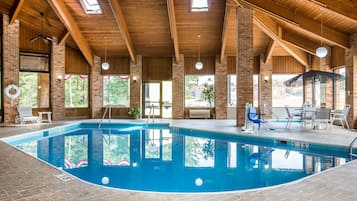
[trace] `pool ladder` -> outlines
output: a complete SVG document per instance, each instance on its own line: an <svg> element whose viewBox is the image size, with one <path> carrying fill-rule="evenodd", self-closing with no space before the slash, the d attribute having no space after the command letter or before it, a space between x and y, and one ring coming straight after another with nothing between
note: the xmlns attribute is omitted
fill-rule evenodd
<svg viewBox="0 0 357 201"><path fill-rule="evenodd" d="M350 153L349 153L351 157L357 157L357 154L353 153L353 144L357 141L357 137L356 136L352 142L351 142L349 147Z"/></svg>
<svg viewBox="0 0 357 201"><path fill-rule="evenodd" d="M112 106L108 105L110 106L106 106L106 108L101 119L100 124L99 122L98 128L100 128L107 113L108 113L108 121L110 124L111 118Z"/></svg>
<svg viewBox="0 0 357 201"><path fill-rule="evenodd" d="M154 109L154 105L153 103L150 107L150 109L149 113L147 117L146 124L146 128L148 128L149 120L150 122L150 117L152 117L152 123L156 122L155 121Z"/></svg>

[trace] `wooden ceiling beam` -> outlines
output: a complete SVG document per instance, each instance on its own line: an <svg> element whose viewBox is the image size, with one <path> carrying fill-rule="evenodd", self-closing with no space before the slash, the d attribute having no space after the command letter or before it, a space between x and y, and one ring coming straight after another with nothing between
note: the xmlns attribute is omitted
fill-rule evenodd
<svg viewBox="0 0 357 201"><path fill-rule="evenodd" d="M338 15L345 18L346 19L353 22L353 23L357 24L357 13L355 7L354 7L350 5L351 4L347 5L340 1L322 0L308 0L311 2L315 4L324 8L325 9Z"/></svg>
<svg viewBox="0 0 357 201"><path fill-rule="evenodd" d="M323 27L323 34L321 37L321 31L320 26L321 28L320 20L314 20L304 16L304 15L280 6L270 1L250 0L242 0L243 3L254 8L255 9L268 15L279 20L286 22L304 32L314 36L325 42L333 44L339 46L343 48L349 48L349 37L344 33L338 31L325 25Z"/></svg>
<svg viewBox="0 0 357 201"><path fill-rule="evenodd" d="M276 23L268 16L262 15L258 15L260 14L256 12L254 15L253 23L272 39L279 45L287 52L292 56L300 63L304 66L308 66L308 58L306 53L298 48L287 43L282 40L279 36L283 35L280 33L279 35L278 27Z"/></svg>
<svg viewBox="0 0 357 201"><path fill-rule="evenodd" d="M301 36L297 34L296 33L286 29L283 29L282 32L282 40L289 43L289 44L293 45L302 50L310 54L315 55L316 55L316 49L321 46L320 44L307 38Z"/></svg>
<svg viewBox="0 0 357 201"><path fill-rule="evenodd" d="M9 15L10 15L10 19L9 23L10 25L14 23L14 22L17 18L23 6L25 0L17 0L14 5L11 9Z"/></svg>
<svg viewBox="0 0 357 201"><path fill-rule="evenodd" d="M123 38L127 47L129 54L133 63L136 63L136 53L128 30L125 19L123 14L118 0L110 0L108 1L114 16L115 20Z"/></svg>
<svg viewBox="0 0 357 201"><path fill-rule="evenodd" d="M272 39L270 40L265 53L265 57L264 62L265 64L269 61L272 56L272 54L274 49L275 43L276 45L275 40Z"/></svg>
<svg viewBox="0 0 357 201"><path fill-rule="evenodd" d="M86 40L84 38L80 31L80 30L76 22L73 17L70 13L64 2L65 1L51 0L47 0L52 9L54 10L58 17L64 25L81 51L83 55L91 67L92 66L94 65L94 59L92 51Z"/></svg>
<svg viewBox="0 0 357 201"><path fill-rule="evenodd" d="M232 14L231 10L232 10L230 5L226 5L225 12L223 28L222 33L221 49L220 58L220 62L221 64L224 63L224 59L226 44L228 36L229 21L231 21Z"/></svg>
<svg viewBox="0 0 357 201"><path fill-rule="evenodd" d="M65 42L70 35L70 33L65 29L61 34L58 39L59 42L57 43L61 46L64 42L65 44Z"/></svg>
<svg viewBox="0 0 357 201"><path fill-rule="evenodd" d="M176 19L174 5L174 1L172 0L167 0L167 5L169 21L170 27L171 37L173 41L174 46L175 58L176 63L178 64L180 59L178 58L180 58L179 54L180 55L179 49L178 38L176 22Z"/></svg>

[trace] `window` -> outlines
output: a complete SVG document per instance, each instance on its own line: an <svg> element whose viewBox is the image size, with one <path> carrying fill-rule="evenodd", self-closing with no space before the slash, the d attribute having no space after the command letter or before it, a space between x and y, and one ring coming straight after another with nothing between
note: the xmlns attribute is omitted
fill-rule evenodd
<svg viewBox="0 0 357 201"><path fill-rule="evenodd" d="M191 0L191 11L194 12L207 12L208 10L208 0Z"/></svg>
<svg viewBox="0 0 357 201"><path fill-rule="evenodd" d="M124 107L130 107L130 81L129 76L125 75L119 75L121 76L113 75L109 75L107 76L103 76L103 106L110 105Z"/></svg>
<svg viewBox="0 0 357 201"><path fill-rule="evenodd" d="M259 76L257 75L253 75L253 105L254 107L258 107L259 105Z"/></svg>
<svg viewBox="0 0 357 201"><path fill-rule="evenodd" d="M229 107L236 107L237 101L237 80L236 75L228 75L228 80L227 78L228 85L227 83L228 88L227 101Z"/></svg>
<svg viewBox="0 0 357 201"><path fill-rule="evenodd" d="M23 106L37 108L49 108L49 59L48 55L44 54L28 53L20 53L20 62L19 85L21 90L20 99L20 105Z"/></svg>
<svg viewBox="0 0 357 201"><path fill-rule="evenodd" d="M88 107L88 75L87 75L66 74L65 75L65 107L68 108L73 108Z"/></svg>
<svg viewBox="0 0 357 201"><path fill-rule="evenodd" d="M80 0L80 2L86 14L102 14L102 11L97 0Z"/></svg>
<svg viewBox="0 0 357 201"><path fill-rule="evenodd" d="M284 85L284 81L285 81L297 75L295 74L273 74L272 77L272 106L275 107L285 107L283 106L287 105L290 107L301 107L303 102L303 88L302 81L300 85L301 86L291 87L287 87Z"/></svg>
<svg viewBox="0 0 357 201"><path fill-rule="evenodd" d="M214 76L212 75L198 76L200 75L186 75L185 78L185 107L210 107L210 103L203 98L203 90L207 87L213 87L214 90ZM211 107L214 107L214 99L212 104L211 102Z"/></svg>
<svg viewBox="0 0 357 201"><path fill-rule="evenodd" d="M334 72L343 76L343 78L334 82L334 109L341 110L342 110L346 102L345 101L345 97L346 93L345 89L346 85L345 80L345 74L346 76L345 68L340 68L335 70L334 71Z"/></svg>

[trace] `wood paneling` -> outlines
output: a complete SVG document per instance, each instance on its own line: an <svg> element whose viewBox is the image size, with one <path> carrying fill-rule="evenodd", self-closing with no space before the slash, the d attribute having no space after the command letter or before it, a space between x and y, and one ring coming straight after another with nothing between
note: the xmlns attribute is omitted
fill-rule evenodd
<svg viewBox="0 0 357 201"><path fill-rule="evenodd" d="M130 108L112 108L112 114L111 112L112 118L127 119L129 118L128 111L129 113ZM104 113L105 109L106 108L102 108L102 113ZM106 118L108 118L107 115Z"/></svg>
<svg viewBox="0 0 357 201"><path fill-rule="evenodd" d="M273 73L303 73L304 71L304 66L303 66L291 56L273 56L272 59Z"/></svg>
<svg viewBox="0 0 357 201"><path fill-rule="evenodd" d="M90 108L70 108L72 109L67 108L66 110L65 108L65 115L66 119L80 119L91 118L91 115Z"/></svg>
<svg viewBox="0 0 357 201"><path fill-rule="evenodd" d="M143 57L143 81L162 80L172 80L172 58L170 57Z"/></svg>
<svg viewBox="0 0 357 201"><path fill-rule="evenodd" d="M101 73L105 75L112 74L130 74L130 58L128 57L110 57L112 58L107 58L107 62L110 64L110 68L107 70L102 70ZM103 59L102 61L104 61Z"/></svg>
<svg viewBox="0 0 357 201"><path fill-rule="evenodd" d="M90 67L83 56L79 50L68 47L66 47L65 56L65 71L66 73L81 74L89 74L90 72Z"/></svg>
<svg viewBox="0 0 357 201"><path fill-rule="evenodd" d="M20 51L29 52L47 53L49 54L51 50L51 48L50 44L46 44L43 40L39 39L36 40L32 42L31 39L39 34L39 33L28 28L21 26L20 29Z"/></svg>
<svg viewBox="0 0 357 201"><path fill-rule="evenodd" d="M200 59L203 64L203 68L200 70L196 70L195 68L195 64L197 61L198 60L197 57L185 57L185 74L188 75L214 75L215 73L215 57L213 56L209 57L201 57Z"/></svg>
<svg viewBox="0 0 357 201"><path fill-rule="evenodd" d="M340 67L345 65L345 49L335 46L331 48L331 64L332 68Z"/></svg>
<svg viewBox="0 0 357 201"><path fill-rule="evenodd" d="M236 74L236 57L230 56L228 56L227 59L227 74ZM260 66L258 65L260 65L259 56L255 56L254 59L254 67L253 74L259 74L260 70Z"/></svg>

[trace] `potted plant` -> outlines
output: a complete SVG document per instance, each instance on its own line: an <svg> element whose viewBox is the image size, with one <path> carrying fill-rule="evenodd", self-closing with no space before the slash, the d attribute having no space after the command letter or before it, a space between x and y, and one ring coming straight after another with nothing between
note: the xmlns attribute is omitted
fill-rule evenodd
<svg viewBox="0 0 357 201"><path fill-rule="evenodd" d="M209 106L210 112L211 114L211 110L212 104L215 98L215 91L213 85L205 84L204 87L203 92L202 90L203 99L209 103Z"/></svg>
<svg viewBox="0 0 357 201"><path fill-rule="evenodd" d="M132 107L128 113L129 116L135 119L138 119L140 116L140 110L137 108L133 107L133 109Z"/></svg>

